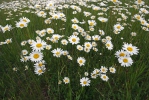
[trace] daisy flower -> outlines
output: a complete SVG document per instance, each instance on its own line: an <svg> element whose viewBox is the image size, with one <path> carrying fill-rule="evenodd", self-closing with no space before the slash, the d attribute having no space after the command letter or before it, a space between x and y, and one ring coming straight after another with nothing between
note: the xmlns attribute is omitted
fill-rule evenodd
<svg viewBox="0 0 149 100"><path fill-rule="evenodd" d="M16 27L21 28L27 27L27 23L23 22L25 21L21 21L16 23Z"/></svg>
<svg viewBox="0 0 149 100"><path fill-rule="evenodd" d="M103 30L99 30L99 34L103 36L104 34L105 36L105 32Z"/></svg>
<svg viewBox="0 0 149 100"><path fill-rule="evenodd" d="M12 27L11 25L7 25L4 27L0 26L0 28L1 28L3 33L7 32L5 31L9 31L13 28Z"/></svg>
<svg viewBox="0 0 149 100"><path fill-rule="evenodd" d="M103 74L101 74L101 79L104 81L108 81L109 77L107 75Z"/></svg>
<svg viewBox="0 0 149 100"><path fill-rule="evenodd" d="M115 73L116 71L116 69L114 67L110 67L109 70L111 73Z"/></svg>
<svg viewBox="0 0 149 100"><path fill-rule="evenodd" d="M86 61L84 57L78 57L77 62L79 65L80 66L86 65L85 64Z"/></svg>
<svg viewBox="0 0 149 100"><path fill-rule="evenodd" d="M119 24L115 24L114 27L115 32L116 31L120 31L124 29L124 27Z"/></svg>
<svg viewBox="0 0 149 100"><path fill-rule="evenodd" d="M44 68L45 66L45 61L43 60L40 61L35 63L34 66L35 68L39 67L40 68Z"/></svg>
<svg viewBox="0 0 149 100"><path fill-rule="evenodd" d="M30 53L29 59L33 62L38 62L42 60L43 58L43 53L37 51L33 51L35 52Z"/></svg>
<svg viewBox="0 0 149 100"><path fill-rule="evenodd" d="M135 54L136 56L139 52L139 50L136 46L132 46L132 44L124 43L123 47L121 48L124 50L125 50L131 55Z"/></svg>
<svg viewBox="0 0 149 100"><path fill-rule="evenodd" d="M64 77L63 81L66 85L67 84L70 82L70 79L67 77Z"/></svg>
<svg viewBox="0 0 149 100"><path fill-rule="evenodd" d="M91 37L93 38L92 39L95 41L99 41L101 37L99 35L95 35Z"/></svg>
<svg viewBox="0 0 149 100"><path fill-rule="evenodd" d="M20 23L22 21L26 23L29 23L30 21L28 18L24 17L22 18L20 18Z"/></svg>
<svg viewBox="0 0 149 100"><path fill-rule="evenodd" d="M22 55L27 55L28 53L28 51L24 49L23 51L22 49Z"/></svg>
<svg viewBox="0 0 149 100"><path fill-rule="evenodd" d="M79 23L78 19L76 18L70 20L74 23Z"/></svg>
<svg viewBox="0 0 149 100"><path fill-rule="evenodd" d="M88 20L88 24L93 27L94 26L96 26L97 22L96 24L95 20Z"/></svg>
<svg viewBox="0 0 149 100"><path fill-rule="evenodd" d="M45 48L47 50L49 50L53 47L50 45L46 45Z"/></svg>
<svg viewBox="0 0 149 100"><path fill-rule="evenodd" d="M51 51L53 54L53 56L58 57L59 57L63 54L63 50L60 48L56 48L58 49L55 49Z"/></svg>
<svg viewBox="0 0 149 100"><path fill-rule="evenodd" d="M62 45L67 45L68 43L69 42L65 39L62 39L61 42Z"/></svg>
<svg viewBox="0 0 149 100"><path fill-rule="evenodd" d="M84 50L82 49L84 48L80 45L77 45L77 49L80 51Z"/></svg>
<svg viewBox="0 0 149 100"><path fill-rule="evenodd" d="M85 48L91 49L92 48L92 44L89 42L85 42L84 45Z"/></svg>
<svg viewBox="0 0 149 100"><path fill-rule="evenodd" d="M102 22L107 22L109 20L107 18L99 17L98 20Z"/></svg>
<svg viewBox="0 0 149 100"><path fill-rule="evenodd" d="M80 84L83 86L90 86L90 82L91 82L89 78L85 77L82 77L84 78L80 79Z"/></svg>
<svg viewBox="0 0 149 100"><path fill-rule="evenodd" d="M112 50L113 49L113 45L111 41L107 41L109 42L106 42L105 46L107 46L105 47L109 49L107 50Z"/></svg>
<svg viewBox="0 0 149 100"><path fill-rule="evenodd" d="M133 61L131 57L121 57L119 58L118 59L118 60L121 65L121 66L126 67L128 67L132 65L133 63Z"/></svg>
<svg viewBox="0 0 149 100"><path fill-rule="evenodd" d="M116 51L115 56L119 58L119 57L123 57L130 56L128 52L124 50L118 50L120 51Z"/></svg>
<svg viewBox="0 0 149 100"><path fill-rule="evenodd" d="M35 71L35 74L41 75L45 72L45 68L43 69L39 68L35 68L34 73Z"/></svg>
<svg viewBox="0 0 149 100"><path fill-rule="evenodd" d="M46 30L48 34L53 34L54 32L55 31L51 28L47 28L47 30Z"/></svg>
<svg viewBox="0 0 149 100"><path fill-rule="evenodd" d="M39 39L39 40L33 42L31 45L33 51L39 51L44 50L45 46L46 46L46 42L43 40Z"/></svg>
<svg viewBox="0 0 149 100"><path fill-rule="evenodd" d="M101 65L100 72L102 73L106 73L108 70L106 67L102 66Z"/></svg>
<svg viewBox="0 0 149 100"><path fill-rule="evenodd" d="M76 35L71 35L68 40L69 40L69 42L73 45L74 44L78 44L80 41L79 37L75 36Z"/></svg>
<svg viewBox="0 0 149 100"><path fill-rule="evenodd" d="M76 24L72 24L72 28L75 30L77 30L79 26Z"/></svg>

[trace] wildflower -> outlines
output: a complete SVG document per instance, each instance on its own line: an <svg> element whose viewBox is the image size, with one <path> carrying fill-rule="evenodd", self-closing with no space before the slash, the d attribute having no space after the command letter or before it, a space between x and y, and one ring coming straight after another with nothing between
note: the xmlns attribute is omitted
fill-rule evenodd
<svg viewBox="0 0 149 100"><path fill-rule="evenodd" d="M23 21L19 22L17 22L16 25L16 27L21 28L27 27L27 23L26 23Z"/></svg>
<svg viewBox="0 0 149 100"><path fill-rule="evenodd" d="M58 57L60 57L62 55L63 51L61 48L56 48L58 49L55 49L51 51L53 54L53 56Z"/></svg>
<svg viewBox="0 0 149 100"><path fill-rule="evenodd" d="M113 45L111 41L107 41L109 42L106 42L105 46L107 46L105 47L109 49L107 50L112 50L113 49Z"/></svg>
<svg viewBox="0 0 149 100"><path fill-rule="evenodd" d="M95 35L91 37L93 38L92 39L95 41L99 41L101 37L99 35Z"/></svg>
<svg viewBox="0 0 149 100"><path fill-rule="evenodd" d="M107 18L99 17L98 20L102 22L107 22L109 20Z"/></svg>
<svg viewBox="0 0 149 100"><path fill-rule="evenodd" d="M109 70L111 73L115 73L116 71L116 69L114 67L110 67Z"/></svg>
<svg viewBox="0 0 149 100"><path fill-rule="evenodd" d="M43 53L42 53L38 51L33 51L35 52L30 53L29 59L33 62L38 62L42 60L43 58Z"/></svg>
<svg viewBox="0 0 149 100"><path fill-rule="evenodd" d="M78 25L76 24L72 24L72 28L75 30L79 29L78 28Z"/></svg>
<svg viewBox="0 0 149 100"><path fill-rule="evenodd" d="M42 69L45 67L45 61L43 60L40 61L35 63L34 66L36 69L38 67Z"/></svg>
<svg viewBox="0 0 149 100"><path fill-rule="evenodd" d="M24 49L23 51L22 49L22 55L27 55L28 53L28 51Z"/></svg>
<svg viewBox="0 0 149 100"><path fill-rule="evenodd" d="M81 79L80 80L80 84L83 86L90 86L90 82L92 82L88 79L90 78L84 77Z"/></svg>
<svg viewBox="0 0 149 100"><path fill-rule="evenodd" d="M80 45L77 45L77 49L80 51L84 50L82 49L84 48Z"/></svg>
<svg viewBox="0 0 149 100"><path fill-rule="evenodd" d="M62 45L67 45L68 43L69 42L65 39L62 39L61 42Z"/></svg>
<svg viewBox="0 0 149 100"><path fill-rule="evenodd" d="M106 67L102 66L101 65L100 72L102 73L106 73L108 70Z"/></svg>
<svg viewBox="0 0 149 100"><path fill-rule="evenodd" d="M68 77L64 77L63 82L66 84L70 83L70 79Z"/></svg>
<svg viewBox="0 0 149 100"><path fill-rule="evenodd" d="M35 74L41 75L45 72L45 68L43 69L39 68L35 68L34 73L35 71Z"/></svg>
<svg viewBox="0 0 149 100"><path fill-rule="evenodd" d="M85 42L84 45L85 48L91 49L92 48L92 44L89 42Z"/></svg>
<svg viewBox="0 0 149 100"><path fill-rule="evenodd" d="M132 57L122 57L118 58L119 63L121 63L121 66L128 67L132 65L133 61L131 58Z"/></svg>
<svg viewBox="0 0 149 100"><path fill-rule="evenodd" d="M53 47L51 45L47 45L46 44L45 49L49 50Z"/></svg>
<svg viewBox="0 0 149 100"><path fill-rule="evenodd" d="M101 79L104 81L108 81L109 77L107 75L103 74L101 74Z"/></svg>
<svg viewBox="0 0 149 100"><path fill-rule="evenodd" d="M114 26L114 30L119 31L123 30L125 28L119 24L115 24Z"/></svg>
<svg viewBox="0 0 149 100"><path fill-rule="evenodd" d="M93 27L94 26L96 26L96 24L95 20L88 20L88 24Z"/></svg>
<svg viewBox="0 0 149 100"><path fill-rule="evenodd" d="M77 62L79 65L80 66L86 65L85 64L86 61L84 57L78 57Z"/></svg>
<svg viewBox="0 0 149 100"><path fill-rule="evenodd" d="M131 36L136 36L137 35L136 32L131 32L131 34L130 32Z"/></svg>
<svg viewBox="0 0 149 100"><path fill-rule="evenodd" d="M139 52L139 50L136 46L132 46L132 44L124 43L123 48L122 46L123 50L125 50L131 55L135 54L136 56Z"/></svg>
<svg viewBox="0 0 149 100"><path fill-rule="evenodd" d="M104 34L105 36L105 32L103 30L99 30L99 34L103 36Z"/></svg>
<svg viewBox="0 0 149 100"><path fill-rule="evenodd" d="M54 32L55 31L51 28L47 28L46 30L48 34L53 34Z"/></svg>
<svg viewBox="0 0 149 100"><path fill-rule="evenodd" d="M87 76L90 74L87 72L85 72L84 75Z"/></svg>
<svg viewBox="0 0 149 100"><path fill-rule="evenodd" d="M13 28L12 27L11 25L7 25L4 27L0 26L0 28L1 28L3 33L7 32L5 31L9 31Z"/></svg>
<svg viewBox="0 0 149 100"><path fill-rule="evenodd" d="M33 42L31 45L33 51L39 51L44 50L45 46L46 46L46 42L43 40L39 39L39 40Z"/></svg>
<svg viewBox="0 0 149 100"><path fill-rule="evenodd" d="M80 41L79 37L75 36L76 35L71 35L68 40L69 40L69 42L73 45L74 44L78 44Z"/></svg>
<svg viewBox="0 0 149 100"><path fill-rule="evenodd" d="M20 18L20 22L22 22L22 21L26 23L29 23L30 21L28 18L24 17L22 18Z"/></svg>
<svg viewBox="0 0 149 100"><path fill-rule="evenodd" d="M29 60L29 56L21 56L21 57L20 61L23 62L27 62Z"/></svg>
<svg viewBox="0 0 149 100"><path fill-rule="evenodd" d="M124 57L129 56L129 53L128 52L123 50L118 50L120 51L116 51L115 55L117 55L115 56L119 58L120 57Z"/></svg>
<svg viewBox="0 0 149 100"><path fill-rule="evenodd" d="M77 18L75 18L71 20L73 23L79 23L79 22Z"/></svg>

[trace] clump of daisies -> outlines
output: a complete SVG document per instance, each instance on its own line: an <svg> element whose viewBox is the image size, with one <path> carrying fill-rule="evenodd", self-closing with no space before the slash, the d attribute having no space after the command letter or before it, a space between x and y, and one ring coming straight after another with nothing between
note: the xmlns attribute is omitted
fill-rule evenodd
<svg viewBox="0 0 149 100"><path fill-rule="evenodd" d="M133 61L131 57L133 55L137 55L139 53L139 49L135 46L131 45L133 44L124 43L121 50L116 51L115 55L118 59L118 62L122 65L120 66L127 67L128 67L132 65L133 63Z"/></svg>

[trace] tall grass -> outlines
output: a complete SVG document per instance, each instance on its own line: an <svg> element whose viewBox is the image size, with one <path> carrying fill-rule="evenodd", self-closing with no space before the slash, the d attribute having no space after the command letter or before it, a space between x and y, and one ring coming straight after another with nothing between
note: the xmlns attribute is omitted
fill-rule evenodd
<svg viewBox="0 0 149 100"><path fill-rule="evenodd" d="M56 11L65 13L66 19L66 23L60 19L51 19L52 22L49 24L45 24L45 19L52 17L48 13L53 11L41 9L39 10L43 10L48 14L45 18L37 16L36 9L31 9L28 5L16 11L13 9L0 9L0 25L3 26L7 25L12 25L13 29L4 33L2 31L0 34L0 42L3 42L7 39L12 38L12 43L0 45L0 90L0 98L3 100L70 100L95 100L93 99L102 100L149 100L149 85L148 87L149 80L148 75L149 77L149 52L148 54L149 47L149 43L148 39L149 35L149 32L142 29L140 21L133 18L135 14L139 14L140 8L145 8L149 11L147 7L142 6L137 9L131 7L135 3L132 1L129 2L125 0L120 5L116 5L112 2L108 2L106 3L108 6L100 8L108 8L107 12L103 10L94 10L87 6L98 6L103 1L93 2L85 2L88 4L84 6L79 5L79 3L68 3L69 6L74 5L81 8L81 12L70 8L57 9L61 4L63 8L65 4L62 3L55 5ZM35 71L34 65L35 63L30 60L26 62L20 62L22 49L26 49L30 54L32 51L32 49L28 43L24 46L21 46L21 42L31 39L36 41L37 35L48 44L53 47L49 50L45 49L41 51L44 57L43 58L46 62L45 66L47 70L41 75L35 74L34 69ZM101 36L101 40L96 41L98 51L96 53L92 48L90 52L81 51L77 50L76 44L73 45L69 42L66 46L61 44L61 40L65 39L69 41L68 39L75 31L72 27L73 22L70 20L76 17L81 23L83 20L87 23L83 24L77 24L83 28L88 35L92 36L97 35ZM116 51L121 50L124 43L128 43L131 44L139 49L138 55L130 56L133 60L133 64L128 67L124 67L120 64L115 56ZM95 68L100 69L102 65L108 68L112 66L117 70L115 74L109 72L109 71L105 74L109 77L109 81L103 81L99 76L95 79L91 78L91 74ZM47 40L47 36L51 38L54 34L47 34L43 37L41 37L35 32L38 30L48 29L46 28L52 28L55 34L63 35L63 37L59 39L57 43ZM121 17L121 13L125 13L128 18L126 20L122 20L118 22L124 27L124 30L120 31L120 34L116 34L112 31L114 30L113 26L119 21L116 20ZM53 56L52 50L57 48L61 48L68 51L70 56L74 59L71 60L67 58L69 57L63 55L59 58ZM27 17L31 22L28 23L27 27L21 29L16 27L16 21L18 22L21 17ZM111 41L114 46L112 50L108 50L102 40L106 38L106 36L110 36L112 39ZM89 28L88 20L90 20L92 15L96 16L94 20L95 20L97 24L94 28L94 31L90 31ZM90 86L81 86L80 81L82 77L88 77L91 81ZM86 40L79 31L80 45L84 45L85 42L94 42L94 40ZM84 57L86 61L84 66L80 67L77 61L77 57ZM108 21L105 23L100 22L98 19L99 16L101 17L108 18ZM149 18L148 14L144 14L143 13L141 17L149 23ZM91 12L91 17L84 17L83 11ZM67 85L63 81L64 77L69 77L70 81ZM129 11L121 10L113 10L114 7L119 8L127 9ZM102 36L99 34L99 30L103 30L106 34ZM136 32L137 36L132 36L130 32ZM89 73L89 77L84 75L85 71ZM72 14L75 10L78 14ZM102 15L98 15L98 13L104 13ZM123 4L126 2L128 6ZM24 67L28 65L28 69ZM10 11L12 15L8 13ZM132 14L130 16L128 12ZM6 20L8 18L11 20ZM132 18L134 21L133 23Z"/></svg>

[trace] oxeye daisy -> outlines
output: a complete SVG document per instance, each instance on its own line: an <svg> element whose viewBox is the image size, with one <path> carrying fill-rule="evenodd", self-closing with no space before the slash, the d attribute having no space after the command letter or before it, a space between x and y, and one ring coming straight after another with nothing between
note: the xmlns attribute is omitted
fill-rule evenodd
<svg viewBox="0 0 149 100"><path fill-rule="evenodd" d="M26 23L29 23L30 21L28 18L24 17L19 19L21 20L19 21L22 21Z"/></svg>
<svg viewBox="0 0 149 100"><path fill-rule="evenodd" d="M89 78L85 77L82 77L84 78L80 79L80 84L83 86L90 86L90 82L91 82Z"/></svg>
<svg viewBox="0 0 149 100"><path fill-rule="evenodd" d="M101 65L100 72L102 73L106 73L108 70L106 67L102 66Z"/></svg>
<svg viewBox="0 0 149 100"><path fill-rule="evenodd" d="M46 45L45 49L48 50L49 50L53 47L50 45Z"/></svg>
<svg viewBox="0 0 149 100"><path fill-rule="evenodd" d="M84 57L78 57L77 62L79 65L80 66L86 65L85 64L86 61Z"/></svg>
<svg viewBox="0 0 149 100"><path fill-rule="evenodd" d="M19 22L17 22L16 25L16 27L21 28L27 27L27 23L26 23L23 21Z"/></svg>
<svg viewBox="0 0 149 100"><path fill-rule="evenodd" d="M43 60L40 61L35 63L34 66L35 68L39 67L40 68L44 68L45 66L45 61Z"/></svg>
<svg viewBox="0 0 149 100"><path fill-rule="evenodd" d="M35 68L35 71L34 69L35 74L42 75L45 71L45 67L44 69L40 68Z"/></svg>
<svg viewBox="0 0 149 100"><path fill-rule="evenodd" d="M124 50L118 50L120 51L116 51L115 55L117 56L115 57L119 57L117 58L122 57L130 56L128 52Z"/></svg>
<svg viewBox="0 0 149 100"><path fill-rule="evenodd" d="M24 49L23 51L22 49L22 55L27 55L28 53L28 51Z"/></svg>
<svg viewBox="0 0 149 100"><path fill-rule="evenodd" d="M38 62L42 60L43 58L43 53L36 51L33 52L29 54L31 55L29 57L32 62Z"/></svg>
<svg viewBox="0 0 149 100"><path fill-rule="evenodd" d="M110 67L109 70L111 73L115 73L116 71L116 69L114 67Z"/></svg>
<svg viewBox="0 0 149 100"><path fill-rule="evenodd" d="M70 79L67 77L64 77L63 81L66 85L67 84L70 82Z"/></svg>
<svg viewBox="0 0 149 100"><path fill-rule="evenodd" d="M102 22L107 22L109 20L107 18L99 17L98 20Z"/></svg>
<svg viewBox="0 0 149 100"><path fill-rule="evenodd" d="M79 23L79 22L77 18L75 18L71 20L73 23Z"/></svg>
<svg viewBox="0 0 149 100"><path fill-rule="evenodd" d="M88 20L88 22L89 26L93 26L91 27L96 26L97 22L96 24L95 20Z"/></svg>
<svg viewBox="0 0 149 100"><path fill-rule="evenodd" d="M85 48L91 49L92 48L92 44L89 42L85 42L84 45Z"/></svg>
<svg viewBox="0 0 149 100"><path fill-rule="evenodd" d="M109 42L106 42L105 46L107 46L105 47L109 49L107 50L112 50L113 49L113 45L111 41L107 41Z"/></svg>
<svg viewBox="0 0 149 100"><path fill-rule="evenodd" d="M0 28L1 28L3 33L7 32L5 31L9 31L13 28L12 27L11 25L7 25L4 27L0 26Z"/></svg>
<svg viewBox="0 0 149 100"><path fill-rule="evenodd" d="M40 39L38 40L33 42L31 45L33 51L39 51L44 50L45 46L46 46L46 42Z"/></svg>
<svg viewBox="0 0 149 100"><path fill-rule="evenodd" d="M79 26L76 24L72 24L72 28L75 30L77 30Z"/></svg>
<svg viewBox="0 0 149 100"><path fill-rule="evenodd" d="M101 79L104 81L108 81L109 77L105 74L101 74Z"/></svg>
<svg viewBox="0 0 149 100"><path fill-rule="evenodd" d="M115 24L114 27L115 32L116 31L120 31L124 29L124 27L123 26L119 24Z"/></svg>
<svg viewBox="0 0 149 100"><path fill-rule="evenodd" d="M71 35L68 40L69 40L69 42L73 45L74 44L78 44L80 41L79 37L75 36L76 35Z"/></svg>
<svg viewBox="0 0 149 100"><path fill-rule="evenodd" d="M59 57L63 54L63 50L60 48L56 48L58 49L55 49L51 51L53 54L53 56L58 57Z"/></svg>
<svg viewBox="0 0 149 100"><path fill-rule="evenodd" d="M95 35L91 37L93 38L92 39L95 41L99 41L101 37L99 35Z"/></svg>
<svg viewBox="0 0 149 100"><path fill-rule="evenodd" d="M119 58L118 59L119 63L121 63L121 66L126 67L128 67L132 65L133 63L133 61L131 57L121 57Z"/></svg>
<svg viewBox="0 0 149 100"><path fill-rule="evenodd" d="M136 46L132 46L132 44L124 43L123 47L121 48L124 50L125 50L131 55L135 54L136 56L139 52L139 50Z"/></svg>
<svg viewBox="0 0 149 100"><path fill-rule="evenodd" d="M80 45L77 45L77 49L80 51L84 50L82 49L84 48Z"/></svg>
<svg viewBox="0 0 149 100"><path fill-rule="evenodd" d="M68 43L69 42L65 39L62 39L61 42L62 45L67 45Z"/></svg>
<svg viewBox="0 0 149 100"><path fill-rule="evenodd" d="M47 28L47 30L46 30L48 34L53 34L54 32L55 31L51 28Z"/></svg>

